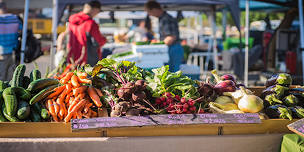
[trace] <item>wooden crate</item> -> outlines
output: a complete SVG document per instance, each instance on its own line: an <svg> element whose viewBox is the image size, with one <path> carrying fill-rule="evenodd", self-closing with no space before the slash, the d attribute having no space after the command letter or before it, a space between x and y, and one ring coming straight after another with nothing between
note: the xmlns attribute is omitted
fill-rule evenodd
<svg viewBox="0 0 304 152"><path fill-rule="evenodd" d="M295 120L292 121L280 119L271 119L267 120L262 120L262 124L209 124L187 125L174 125L152 126L135 127L113 128L107 128L87 131L81 132L72 132L71 129L70 123L37 122L18 122L14 123L10 122L4 123L0 123L0 137L14 137L18 138L23 137L30 137L34 138L43 137L121 137L144 136L173 136L196 135L229 135L252 134L258 134L281 133L288 133L292 132L288 130L287 125L295 121Z"/></svg>
<svg viewBox="0 0 304 152"><path fill-rule="evenodd" d="M8 122L0 123L0 137L31 137L35 138L40 137L121 137L144 136L172 136L195 135L228 135L251 134L257 134L280 133L288 133L292 132L288 130L287 125L297 120L290 121L282 119L270 119L268 120L262 120L262 124L209 124L187 125L173 125L151 126L135 127L113 128L108 128L93 130L82 132L72 132L70 123L54 122ZM249 89L259 96L265 87L251 87Z"/></svg>

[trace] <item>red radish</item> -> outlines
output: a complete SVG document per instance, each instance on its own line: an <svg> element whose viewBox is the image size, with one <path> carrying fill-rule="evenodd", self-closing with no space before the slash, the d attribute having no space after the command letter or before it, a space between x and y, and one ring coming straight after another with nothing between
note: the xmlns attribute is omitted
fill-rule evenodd
<svg viewBox="0 0 304 152"><path fill-rule="evenodd" d="M178 101L182 100L181 99L179 95L175 95L175 99Z"/></svg>
<svg viewBox="0 0 304 152"><path fill-rule="evenodd" d="M186 102L183 106L183 108L188 108L189 106Z"/></svg>
<svg viewBox="0 0 304 152"><path fill-rule="evenodd" d="M187 112L189 110L187 108L183 108L183 112Z"/></svg>
<svg viewBox="0 0 304 152"><path fill-rule="evenodd" d="M158 98L162 101L160 102L165 102L167 100L165 99L167 98L163 97Z"/></svg>
<svg viewBox="0 0 304 152"><path fill-rule="evenodd" d="M172 97L172 94L170 92L166 92L165 94L164 92L164 96L168 97Z"/></svg>
<svg viewBox="0 0 304 152"><path fill-rule="evenodd" d="M187 101L185 97L182 97L180 101L182 102L180 103L186 103Z"/></svg>

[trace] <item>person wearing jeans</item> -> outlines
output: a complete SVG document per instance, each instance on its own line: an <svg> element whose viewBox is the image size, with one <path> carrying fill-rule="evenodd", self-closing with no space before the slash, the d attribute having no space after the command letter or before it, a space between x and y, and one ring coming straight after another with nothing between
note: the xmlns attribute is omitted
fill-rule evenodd
<svg viewBox="0 0 304 152"><path fill-rule="evenodd" d="M178 24L177 20L170 15L165 11L163 10L158 2L154 1L148 1L145 5L145 9L150 16L154 16L158 18L159 20L159 28L160 40L165 42L164 43L169 46L169 68L171 72L175 72L178 71L183 59L183 49L180 43Z"/></svg>

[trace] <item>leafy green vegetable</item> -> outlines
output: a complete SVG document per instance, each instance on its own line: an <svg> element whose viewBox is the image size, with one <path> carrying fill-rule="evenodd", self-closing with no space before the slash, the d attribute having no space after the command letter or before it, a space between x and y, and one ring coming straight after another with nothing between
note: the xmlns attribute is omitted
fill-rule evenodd
<svg viewBox="0 0 304 152"><path fill-rule="evenodd" d="M126 56L131 55L134 53L131 51L127 51L129 52L124 52L115 54L110 57L112 59Z"/></svg>
<svg viewBox="0 0 304 152"><path fill-rule="evenodd" d="M146 77L147 83L148 81L148 86L152 92L153 93L153 97L158 97L162 95L163 93L168 92L185 97L194 98L192 97L197 97L198 95L195 85L196 85L195 81L191 80L188 76L183 76L181 71L180 71L173 73L169 72L169 67L168 65L157 69L153 69L152 71L154 74L154 76L150 76Z"/></svg>
<svg viewBox="0 0 304 152"><path fill-rule="evenodd" d="M118 62L112 59L106 58L104 59L99 61L94 67L92 71L92 77L97 76L101 73L103 73L107 79L105 80L114 84L119 83L124 84L128 82L135 82L133 81L144 79L145 74L146 75L150 75L148 72L142 69L135 66L135 62L123 61Z"/></svg>

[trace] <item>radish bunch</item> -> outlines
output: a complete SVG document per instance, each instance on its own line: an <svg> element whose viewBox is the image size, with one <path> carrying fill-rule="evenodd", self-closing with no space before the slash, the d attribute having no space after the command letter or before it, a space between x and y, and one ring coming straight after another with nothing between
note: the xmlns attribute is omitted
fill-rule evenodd
<svg viewBox="0 0 304 152"><path fill-rule="evenodd" d="M204 113L204 111L205 110L196 108L195 104L200 100L200 98L195 100L191 99L187 99L184 97L180 98L180 96L176 95L175 96L168 92L166 92L160 97L155 100L155 106L159 107L160 108L164 108L167 113L174 114L183 114L200 113Z"/></svg>

